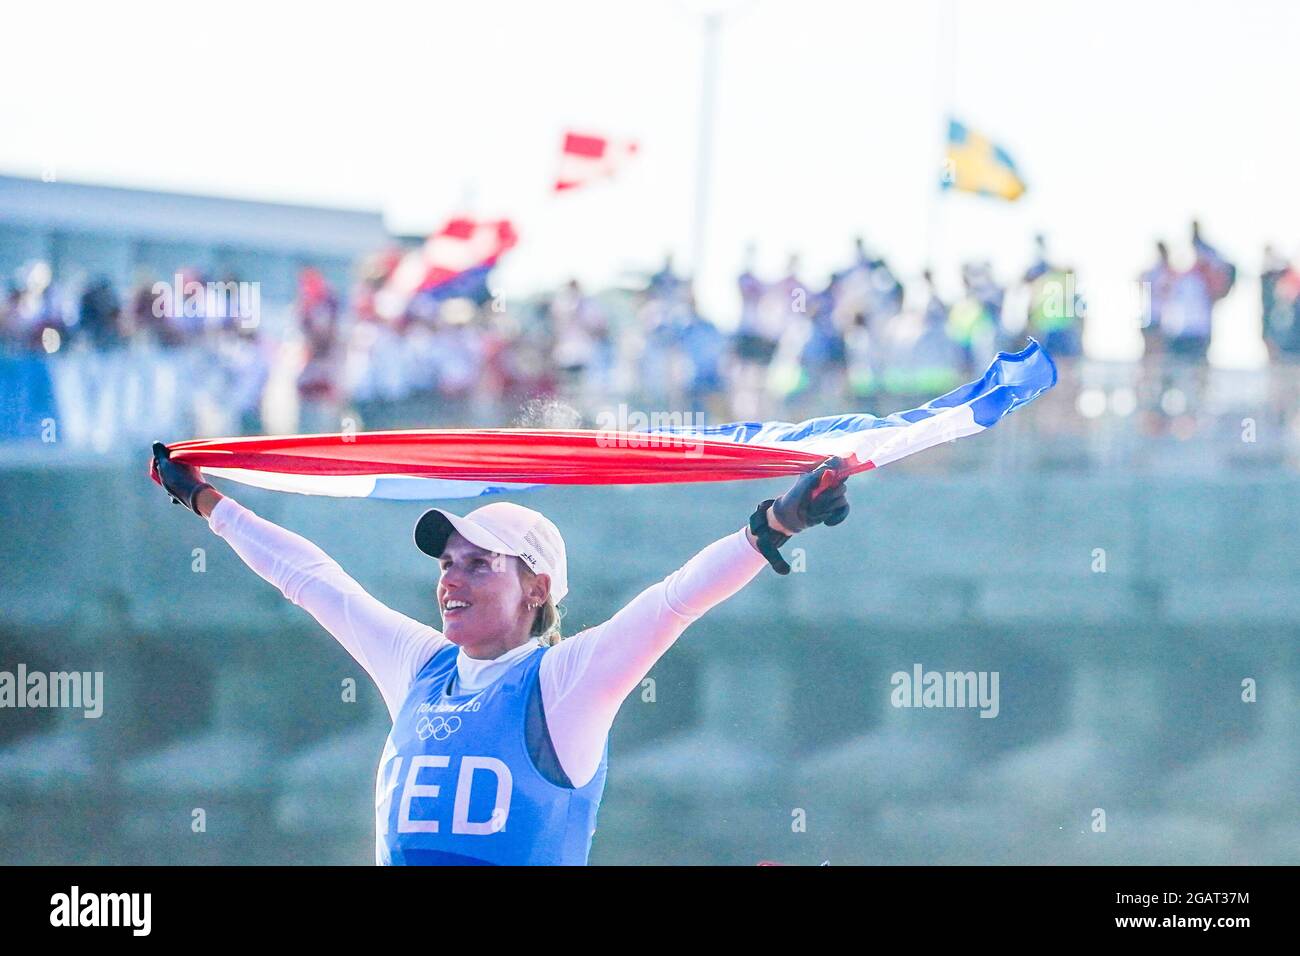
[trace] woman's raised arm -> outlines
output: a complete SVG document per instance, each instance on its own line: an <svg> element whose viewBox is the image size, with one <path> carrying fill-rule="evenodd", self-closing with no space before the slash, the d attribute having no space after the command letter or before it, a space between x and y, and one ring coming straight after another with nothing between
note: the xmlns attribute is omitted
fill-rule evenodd
<svg viewBox="0 0 1300 956"><path fill-rule="evenodd" d="M396 611L372 596L314 543L263 518L229 498L221 498L208 519L211 529L226 541L253 571L279 589L284 596L313 616L366 670L379 688L391 715L395 716L420 668L447 642L437 630Z"/></svg>
<svg viewBox="0 0 1300 956"><path fill-rule="evenodd" d="M434 653L448 643L438 631L390 608L371 595L314 543L261 517L202 482L197 470L156 456L154 473L166 491L207 519L212 530L225 540L253 571L280 590L285 597L308 612L360 663L377 685L391 714L395 716L415 675Z"/></svg>
<svg viewBox="0 0 1300 956"><path fill-rule="evenodd" d="M737 531L703 549L666 578L642 591L608 620L563 641L546 652L540 672L542 699L548 727L558 759L574 786L583 786L598 769L606 735L622 702L689 625L708 610L743 588L767 563L747 538L747 531Z"/></svg>
<svg viewBox="0 0 1300 956"><path fill-rule="evenodd" d="M817 523L839 524L849 512L842 484L827 486L821 475L830 467L802 476L782 499L760 504L763 517L757 536L748 526L707 546L662 581L647 588L605 622L561 642L546 653L540 673L544 710L556 755L574 786L583 786L597 771L607 733L622 702L692 622L745 587L766 564L781 561L774 551L789 535Z"/></svg>

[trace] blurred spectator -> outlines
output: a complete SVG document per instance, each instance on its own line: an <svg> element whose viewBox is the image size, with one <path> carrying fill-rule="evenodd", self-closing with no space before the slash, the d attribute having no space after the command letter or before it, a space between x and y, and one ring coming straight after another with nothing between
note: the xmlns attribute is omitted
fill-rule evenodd
<svg viewBox="0 0 1300 956"><path fill-rule="evenodd" d="M1192 222L1192 244L1195 258L1192 267L1175 276L1170 298L1161 315L1160 332L1167 350L1172 355L1202 361L1207 353L1212 331L1213 306L1229 293L1235 282L1236 268L1202 238L1198 222Z"/></svg>
<svg viewBox="0 0 1300 956"><path fill-rule="evenodd" d="M824 403L833 403L843 395L847 378L848 358L844 329L841 325L848 310L836 308L842 279L833 276L827 286L809 300L809 313L808 334L800 355L800 363L803 369L802 385L814 396ZM847 315L847 321L852 323L854 315Z"/></svg>
<svg viewBox="0 0 1300 956"><path fill-rule="evenodd" d="M339 347L339 304L336 296L319 270L309 267L300 271L298 296L295 311L303 341L304 364L297 381L303 427L310 431L335 430L338 426L338 404L342 397L339 384L343 356Z"/></svg>
<svg viewBox="0 0 1300 956"><path fill-rule="evenodd" d="M965 295L950 308L946 326L949 336L961 351L963 372L970 374L990 361L995 351L1000 320L1003 292L993 279L988 263L967 263L962 270L962 281Z"/></svg>
<svg viewBox="0 0 1300 956"><path fill-rule="evenodd" d="M95 348L102 349L118 345L121 341L120 324L121 305L111 280L106 276L101 275L96 277L86 286L81 295L78 328Z"/></svg>
<svg viewBox="0 0 1300 956"><path fill-rule="evenodd" d="M1144 302L1146 307L1141 318L1141 328L1146 345L1145 354L1153 356L1163 352L1160 336L1164 323L1165 311L1173 297L1174 289L1178 274L1171 265L1168 247L1161 241L1156 243L1157 261L1139 276Z"/></svg>
<svg viewBox="0 0 1300 956"><path fill-rule="evenodd" d="M682 283L672 284L672 294L661 294L655 291L669 286L651 284L641 294L641 304L636 313L638 355L634 356L637 373L635 383L647 403L664 409L681 408L691 375L689 361L683 347L683 333L692 320L691 294L689 287Z"/></svg>
<svg viewBox="0 0 1300 956"><path fill-rule="evenodd" d="M155 306L154 280L143 273L138 273L127 298L127 305L123 314L123 333L130 339L149 342L168 347L180 344L180 337L165 315L158 315Z"/></svg>
<svg viewBox="0 0 1300 956"><path fill-rule="evenodd" d="M204 276L199 269L191 267L179 270L171 284L173 291L170 296L155 297L154 310L171 328L173 336L183 343L193 343L201 340L208 326L207 307Z"/></svg>
<svg viewBox="0 0 1300 956"><path fill-rule="evenodd" d="M662 299L669 299L677 295L683 282L673 271L673 254L668 253L660 270L650 276L647 290L650 295Z"/></svg>
<svg viewBox="0 0 1300 956"><path fill-rule="evenodd" d="M536 310L524 306L516 310L483 308L480 313L486 325L483 348L486 383L492 394L512 406L517 406L530 399L554 395L558 384L549 356L550 339L543 324L532 317Z"/></svg>
<svg viewBox="0 0 1300 956"><path fill-rule="evenodd" d="M769 365L765 383L768 391L779 397L785 397L803 389L806 384L802 360L803 350L811 334L809 290L799 276L800 261L796 254L790 254L785 276L768 287L760 303L760 314L766 327L780 330L776 349Z"/></svg>
<svg viewBox="0 0 1300 956"><path fill-rule="evenodd" d="M1300 353L1300 272L1271 246L1266 246L1264 253L1264 261L1261 273L1261 300L1264 338L1274 359L1283 355L1292 356Z"/></svg>
<svg viewBox="0 0 1300 956"><path fill-rule="evenodd" d="M20 309L22 297L22 289L17 281L7 279L0 293L0 339L6 347L20 346L23 338Z"/></svg>
<svg viewBox="0 0 1300 956"><path fill-rule="evenodd" d="M1199 360L1205 359L1211 337L1213 298L1204 273L1192 268L1176 274L1170 300L1163 310L1160 332L1166 350L1170 355Z"/></svg>
<svg viewBox="0 0 1300 956"><path fill-rule="evenodd" d="M612 362L608 319L599 302L584 293L577 279L571 279L551 302L550 316L554 339L552 360L574 390L589 386L600 390L607 382Z"/></svg>
<svg viewBox="0 0 1300 956"><path fill-rule="evenodd" d="M1062 358L1076 357L1082 353L1081 317L1083 309L1082 300L1076 289L1076 280L1073 270L1055 265L1048 259L1045 236L1035 236L1035 258L1024 275L1024 281L1028 286L1029 298L1026 334L1036 337L1051 356Z"/></svg>
<svg viewBox="0 0 1300 956"><path fill-rule="evenodd" d="M926 303L923 315L923 328L911 351L910 362L922 392L938 387L941 391L950 389L958 384L962 358L960 350L946 335L947 308L938 293L931 273L928 269L923 275L926 288Z"/></svg>
<svg viewBox="0 0 1300 956"><path fill-rule="evenodd" d="M269 382L297 382L299 430L337 431L345 402L352 403L366 428L405 427L439 422L511 420L511 409L534 398L558 396L590 412L593 403L628 397L649 408L707 411L718 418L753 419L825 414L881 393L931 398L982 372L997 348L1014 348L1015 320L1058 359L1080 355L1084 312L1073 269L1052 260L1045 237L1036 235L1031 261L1014 291L1003 289L987 261L966 262L961 271L962 293L952 302L941 296L928 271L905 287L884 258L856 237L848 263L815 288L792 253L782 278L767 282L757 274L751 244L735 285L740 320L729 337L698 310L689 279L676 275L671 256L632 295L592 294L575 280L527 300L510 302L487 296L487 266L405 298L390 310L377 306L404 251L384 249L360 263L356 285L345 303L317 268L302 269L293 313L302 349L281 350L282 325L243 327L242 315L214 305L198 270L182 268L162 287L141 272L124 299L103 275L68 296L76 281L59 281L46 262L28 263L0 295L0 332L9 348L55 353L71 335L98 352L122 342L152 342L178 351L160 377L189 375L206 394L200 427L261 431L264 403L274 429L293 427L293 405L264 402ZM1166 352L1199 362L1206 356L1214 305L1232 290L1237 271L1192 223L1193 262L1184 271L1173 266L1165 243L1156 244L1157 262L1140 276L1148 291L1142 319L1150 356ZM1274 357L1300 355L1300 272L1269 247L1260 276L1265 338ZM1164 373L1182 401L1202 384L1199 366L1185 363Z"/></svg>
<svg viewBox="0 0 1300 956"><path fill-rule="evenodd" d="M779 332L775 333L763 322L760 307L767 286L754 272L754 246L747 247L743 270L736 280L741 302L740 318L735 338L735 349L740 362L765 366L771 359Z"/></svg>
<svg viewBox="0 0 1300 956"><path fill-rule="evenodd" d="M471 300L464 298L453 298L440 303L437 313L437 320L433 325L429 353L434 363L434 378L438 393L444 400L462 402L471 399L482 377L484 357L483 334L476 321L477 309Z"/></svg>
<svg viewBox="0 0 1300 956"><path fill-rule="evenodd" d="M1217 303L1229 293L1235 284L1237 269L1219 251L1207 243L1201 235L1199 222L1193 221L1191 225L1191 237L1195 258L1194 269L1202 273L1212 301Z"/></svg>
<svg viewBox="0 0 1300 956"><path fill-rule="evenodd" d="M1049 271L1051 267L1047 257L1046 246L1046 237L1040 233L1035 235L1034 240L1035 258L1026 271L1022 281L1028 284L1034 282Z"/></svg>
<svg viewBox="0 0 1300 956"><path fill-rule="evenodd" d="M866 314L868 329L879 335L902 308L903 286L883 258L867 252L863 238L857 237L854 243L854 264L850 269L838 276L837 294L849 311Z"/></svg>
<svg viewBox="0 0 1300 956"><path fill-rule="evenodd" d="M710 411L714 413L721 411L714 399L723 393L725 386L722 373L722 363L726 353L727 341L713 323L699 314L693 294L688 292L685 304L685 321L680 332L681 347L689 363L689 375L686 388L687 411Z"/></svg>
<svg viewBox="0 0 1300 956"><path fill-rule="evenodd" d="M843 337L848 369L847 376L852 392L865 395L882 387L903 300L902 285L882 257L868 252L862 237L854 239L853 261L849 268L832 275L833 313L837 329Z"/></svg>
<svg viewBox="0 0 1300 956"><path fill-rule="evenodd" d="M755 249L751 244L746 250L744 267L737 280L741 304L740 320L733 341L735 360L735 386L738 411L743 416L755 414L769 365L772 361L786 316L778 310L763 309L763 303L769 287L754 272Z"/></svg>
<svg viewBox="0 0 1300 956"><path fill-rule="evenodd" d="M236 321L220 332L218 355L224 379L222 393L239 435L260 435L264 432L261 406L272 363L272 355L267 344L260 339L255 328L246 328Z"/></svg>
<svg viewBox="0 0 1300 956"><path fill-rule="evenodd" d="M921 283L908 289L903 301L903 307L890 326L888 338L878 344L882 355L875 390L894 394L930 398L948 391L960 383L960 370L964 361L963 350L949 337L946 326L949 310L938 294L931 275L927 269Z"/></svg>
<svg viewBox="0 0 1300 956"><path fill-rule="evenodd" d="M6 333L11 342L20 349L51 352L58 350L67 340L70 324L65 314L63 298L48 263L38 260L27 264L19 271L14 290L10 292Z"/></svg>

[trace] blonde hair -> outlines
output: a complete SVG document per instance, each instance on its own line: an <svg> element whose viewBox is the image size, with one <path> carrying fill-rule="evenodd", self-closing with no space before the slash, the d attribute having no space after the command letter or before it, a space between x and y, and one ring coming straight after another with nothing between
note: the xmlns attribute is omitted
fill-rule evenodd
<svg viewBox="0 0 1300 956"><path fill-rule="evenodd" d="M552 646L560 642L563 638L561 631L561 622L563 615L563 611L549 596L547 600L537 611L530 632L531 636L538 639L543 645Z"/></svg>
<svg viewBox="0 0 1300 956"><path fill-rule="evenodd" d="M552 646L559 643L563 638L561 631L561 622L565 610L558 606L552 597L548 596L547 600L536 610L530 630L530 636L536 639L545 646ZM531 580L536 575L521 559L517 559L523 580Z"/></svg>

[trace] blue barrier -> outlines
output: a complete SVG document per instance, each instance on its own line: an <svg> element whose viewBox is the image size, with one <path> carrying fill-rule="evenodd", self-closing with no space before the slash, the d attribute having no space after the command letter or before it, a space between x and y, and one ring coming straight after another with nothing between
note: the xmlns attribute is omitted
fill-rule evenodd
<svg viewBox="0 0 1300 956"><path fill-rule="evenodd" d="M44 358L33 356L0 356L0 441L40 441L43 423L55 419L56 401L48 364Z"/></svg>

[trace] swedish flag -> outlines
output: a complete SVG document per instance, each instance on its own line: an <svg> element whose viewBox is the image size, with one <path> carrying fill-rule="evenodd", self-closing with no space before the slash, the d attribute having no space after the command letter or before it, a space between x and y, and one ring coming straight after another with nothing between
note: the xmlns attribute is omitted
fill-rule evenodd
<svg viewBox="0 0 1300 956"><path fill-rule="evenodd" d="M957 120L950 120L945 167L941 186L945 189L954 189L1014 201L1025 192L1026 186L1012 159L1004 150L979 133L971 130Z"/></svg>

